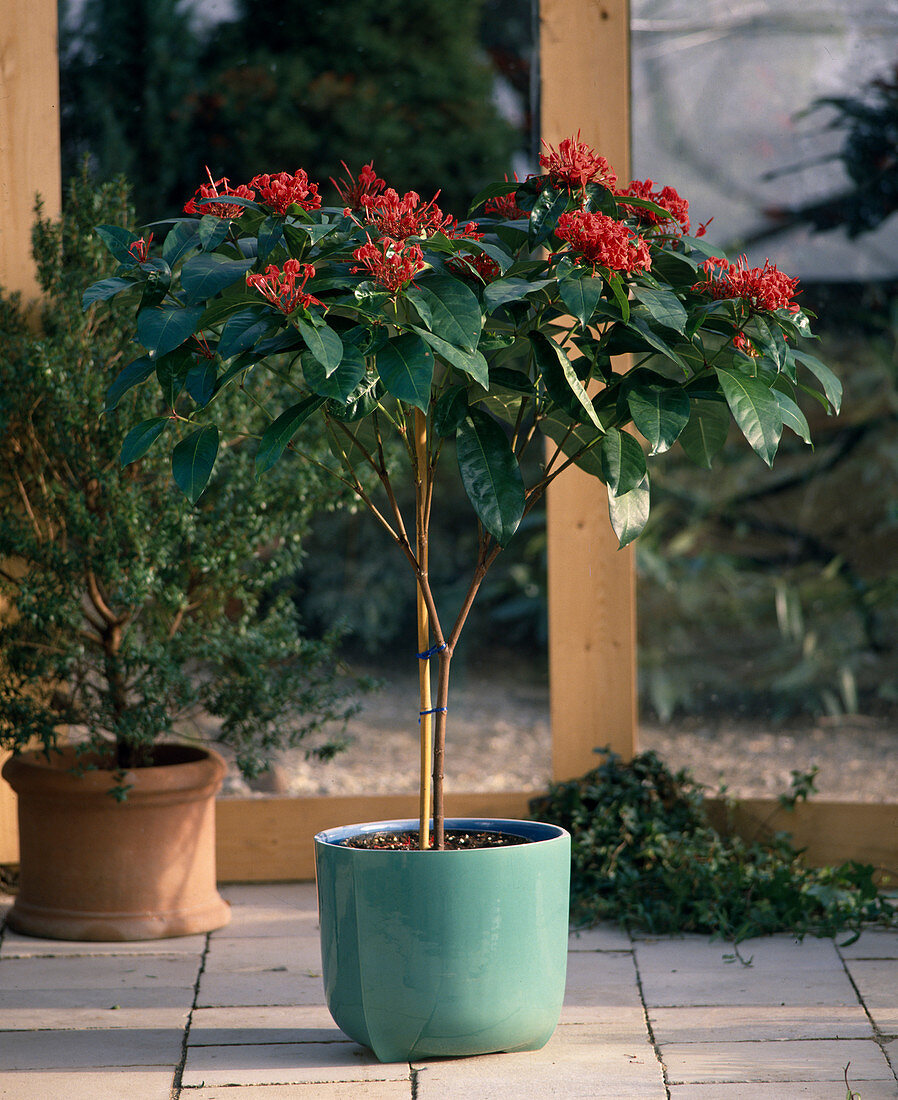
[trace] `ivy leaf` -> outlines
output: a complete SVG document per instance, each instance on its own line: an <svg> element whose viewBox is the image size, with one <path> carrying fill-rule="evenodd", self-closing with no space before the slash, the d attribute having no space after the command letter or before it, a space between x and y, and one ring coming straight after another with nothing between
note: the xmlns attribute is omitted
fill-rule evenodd
<svg viewBox="0 0 898 1100"><path fill-rule="evenodd" d="M616 495L608 485L609 514L612 527L619 540L619 548L623 548L638 537L644 529L648 519L650 507L650 492L647 474L638 485L623 495Z"/></svg>
<svg viewBox="0 0 898 1100"><path fill-rule="evenodd" d="M456 434L456 453L462 481L469 499L481 523L501 546L505 546L520 523L525 506L525 490L518 463L502 427L484 412L472 407L458 427Z"/></svg>
<svg viewBox="0 0 898 1100"><path fill-rule="evenodd" d="M733 417L749 443L756 452L768 465L772 465L782 432L783 423L778 402L767 385L759 379L735 370L716 366L716 373Z"/></svg>
<svg viewBox="0 0 898 1100"><path fill-rule="evenodd" d="M177 444L173 450L171 461L173 479L192 504L196 504L207 485L217 456L219 444L219 430L213 425L208 425L193 432Z"/></svg>
<svg viewBox="0 0 898 1100"><path fill-rule="evenodd" d="M318 396L311 396L290 407L269 424L261 438L255 461L256 477L258 478L275 464L300 426L306 420L325 403L325 398Z"/></svg>
<svg viewBox="0 0 898 1100"><path fill-rule="evenodd" d="M677 386L665 385L661 383L649 383L640 385L628 392L627 401L634 424L650 445L652 454L659 454L668 451L690 420L690 403L688 395Z"/></svg>
<svg viewBox="0 0 898 1100"><path fill-rule="evenodd" d="M429 404L434 365L433 353L417 334L404 334L387 342L377 353L376 360L377 371L388 392L398 399L413 405L426 412Z"/></svg>
<svg viewBox="0 0 898 1100"><path fill-rule="evenodd" d="M120 460L121 466L124 467L144 456L155 441L162 433L170 422L168 416L150 418L139 423L126 434L121 447Z"/></svg>

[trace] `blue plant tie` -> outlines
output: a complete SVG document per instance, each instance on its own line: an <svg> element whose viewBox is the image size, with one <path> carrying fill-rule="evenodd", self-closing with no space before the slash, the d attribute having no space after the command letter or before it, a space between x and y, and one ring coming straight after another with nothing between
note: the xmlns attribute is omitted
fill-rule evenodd
<svg viewBox="0 0 898 1100"><path fill-rule="evenodd" d="M422 660L426 660L447 648L447 643L444 642L436 644L429 649L423 652L417 653L417 657Z"/></svg>
<svg viewBox="0 0 898 1100"><path fill-rule="evenodd" d="M445 707L436 707L425 710L419 711L419 725L422 717L428 714L447 713L448 708L444 706Z"/></svg>

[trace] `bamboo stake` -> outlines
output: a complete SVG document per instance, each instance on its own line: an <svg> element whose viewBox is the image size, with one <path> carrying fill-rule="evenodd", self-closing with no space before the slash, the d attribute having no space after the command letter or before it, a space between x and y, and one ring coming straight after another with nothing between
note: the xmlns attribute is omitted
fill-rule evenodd
<svg viewBox="0 0 898 1100"><path fill-rule="evenodd" d="M419 658L420 742L421 753L420 768L419 836L421 850L430 848L430 825L432 794L431 763L433 734L430 665L430 658ZM419 409L415 409L416 497L416 550L420 571L426 576L428 568L428 545L426 525L426 505L428 493L427 416ZM419 654L427 652L430 645L430 620L422 588L419 582L417 589L417 637Z"/></svg>

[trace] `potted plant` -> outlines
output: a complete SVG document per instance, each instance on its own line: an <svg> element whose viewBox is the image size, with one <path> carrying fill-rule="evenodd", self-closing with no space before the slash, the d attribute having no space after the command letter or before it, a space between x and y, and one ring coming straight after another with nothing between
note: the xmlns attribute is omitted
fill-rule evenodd
<svg viewBox="0 0 898 1100"><path fill-rule="evenodd" d="M564 986L569 836L539 823L446 821L442 786L450 670L468 613L493 562L553 480L574 463L606 483L611 522L622 546L639 536L649 513L648 459L679 443L700 466L708 466L734 419L760 458L771 464L785 426L810 440L796 397L805 390L835 411L840 388L827 366L792 343L810 334L809 317L794 300L798 284L769 264L759 269L717 258L689 228L688 205L672 190L639 180L620 188L611 167L577 136L544 151L539 177L491 185L476 198L464 225L415 193L397 194L368 166L336 184L340 205L327 208L306 172L264 174L238 186L209 177L179 217L148 227L140 237L124 226L98 229L121 265L117 275L86 290L85 306L121 295L137 304L136 337L147 353L111 381L116 392L154 373L165 384L156 415L134 426L125 439L122 462L138 460L160 439L171 445L173 476L192 501L200 501L224 442L257 435L256 470L262 480L286 461L295 465L297 483L323 465L338 484L354 493L409 564L418 594L417 658L420 670L421 790L419 822L374 823L328 831L316 838L324 975L330 1009L340 1026L384 1059L533 1048L545 1042L557 1022ZM429 581L429 529L437 464L454 455L478 533L470 583L458 608L438 607ZM263 432L221 414L223 403L236 388L269 418ZM204 386L187 386L190 342L199 336L209 349ZM331 445L329 461L308 454L306 439L321 424ZM414 514L403 514L395 487L401 477L414 488ZM281 403L268 403L259 389L272 376L284 385ZM150 229L162 252L150 251Z"/></svg>
<svg viewBox="0 0 898 1100"><path fill-rule="evenodd" d="M34 251L45 296L41 332L35 333L14 298L0 299L0 747L14 751L3 772L18 794L20 826L20 889L7 921L14 929L44 936L85 939L149 938L211 929L228 921L228 909L215 888L214 797L224 778L225 760L197 737L191 721L201 710L218 722L216 737L249 777L261 770L278 747L299 743L306 732L344 711L331 646L302 638L290 601L274 596L274 586L294 573L299 557L299 540L313 508L333 500L333 492L313 477L299 489L281 474L261 492L253 478L253 456L246 447L230 447L200 509L188 509L159 458L152 455L122 470L118 461L126 420L143 416L150 403L140 390L104 399L106 366L131 354L131 337L117 312L83 315L79 305L84 282L108 269L108 255L92 231L97 217L112 220L131 216L123 183L97 188L86 175L72 183L61 222L38 218ZM193 363L204 364L203 350L195 345Z"/></svg>

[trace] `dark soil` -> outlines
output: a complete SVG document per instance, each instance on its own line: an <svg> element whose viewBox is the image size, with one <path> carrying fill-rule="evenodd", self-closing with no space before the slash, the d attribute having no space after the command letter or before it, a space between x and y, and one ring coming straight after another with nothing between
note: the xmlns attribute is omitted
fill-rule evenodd
<svg viewBox="0 0 898 1100"><path fill-rule="evenodd" d="M464 850L508 846L529 843L528 839L512 834L486 831L474 832L447 830L445 834L445 850ZM419 848L419 834L416 830L408 832L375 832L363 834L341 841L342 846L360 849L391 850L415 850Z"/></svg>

